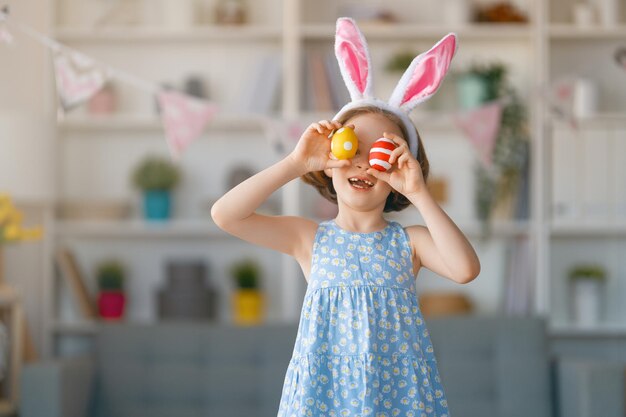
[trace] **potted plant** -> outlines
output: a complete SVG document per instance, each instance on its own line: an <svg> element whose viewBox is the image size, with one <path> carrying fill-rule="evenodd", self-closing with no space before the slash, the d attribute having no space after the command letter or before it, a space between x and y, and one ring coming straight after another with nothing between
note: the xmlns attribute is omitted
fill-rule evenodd
<svg viewBox="0 0 626 417"><path fill-rule="evenodd" d="M102 261L97 267L97 278L99 291L98 298L99 315L102 319L109 320L118 320L123 317L126 300L124 292L124 288L125 270L122 264L118 261L114 259Z"/></svg>
<svg viewBox="0 0 626 417"><path fill-rule="evenodd" d="M169 219L171 215L171 190L179 183L180 177L180 172L178 168L165 157L157 156L148 156L138 165L133 174L133 181L135 186L143 190L143 201L144 215L146 219L159 221Z"/></svg>
<svg viewBox="0 0 626 417"><path fill-rule="evenodd" d="M580 264L571 268L569 272L570 288L572 296L572 310L573 318L579 325L590 325L597 324L600 318L601 308L601 291L606 278L606 274L605 270L601 265L593 264Z"/></svg>
<svg viewBox="0 0 626 417"><path fill-rule="evenodd" d="M259 290L260 268L257 262L252 259L244 259L232 265L231 272L236 284L236 290L233 296L234 318L235 323L240 324L256 324L262 321L264 306L264 294Z"/></svg>
<svg viewBox="0 0 626 417"><path fill-rule="evenodd" d="M464 76L479 78L481 87L463 99L463 88L459 87L461 107L469 107L503 99L503 105L499 129L492 155L492 166L488 168L477 163L475 170L476 190L474 203L476 213L481 224L481 238L486 239L491 233L491 218L498 217L509 220L527 218L528 214L518 207L518 199L526 199L525 195L521 195L524 177L528 175L530 147L530 136L528 126L526 106L508 79L508 68L501 62L473 64ZM463 83L461 75L459 83Z"/></svg>

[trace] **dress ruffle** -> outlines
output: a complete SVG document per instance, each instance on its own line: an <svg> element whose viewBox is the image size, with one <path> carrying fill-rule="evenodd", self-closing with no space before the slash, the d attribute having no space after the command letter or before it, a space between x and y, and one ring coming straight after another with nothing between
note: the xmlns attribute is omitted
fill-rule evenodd
<svg viewBox="0 0 626 417"><path fill-rule="evenodd" d="M443 417L447 417L446 413L435 414L435 410L448 406L442 390L430 382L440 380L431 363L415 355L378 355L367 353L354 355L320 355L310 354L292 358L285 378L283 413L283 417L300 416L377 416L422 416L437 415Z"/></svg>

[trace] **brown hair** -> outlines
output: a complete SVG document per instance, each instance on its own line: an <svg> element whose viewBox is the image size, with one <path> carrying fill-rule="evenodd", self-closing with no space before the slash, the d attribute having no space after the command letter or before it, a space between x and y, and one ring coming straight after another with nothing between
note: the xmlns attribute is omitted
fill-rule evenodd
<svg viewBox="0 0 626 417"><path fill-rule="evenodd" d="M326 199L336 204L337 202L337 195L332 183L332 178L327 176L323 170L310 172L300 177L302 181L314 187ZM398 126L402 132L404 138L408 137L408 133L398 116L386 110L373 106L363 106L348 111L337 119L342 125L351 118L360 114L367 114L372 113L381 115L387 118ZM400 211L412 204L404 195L392 189L386 200L383 212ZM429 164L418 129L413 125L418 139L418 155L417 160L421 167L424 180L426 183L429 172Z"/></svg>

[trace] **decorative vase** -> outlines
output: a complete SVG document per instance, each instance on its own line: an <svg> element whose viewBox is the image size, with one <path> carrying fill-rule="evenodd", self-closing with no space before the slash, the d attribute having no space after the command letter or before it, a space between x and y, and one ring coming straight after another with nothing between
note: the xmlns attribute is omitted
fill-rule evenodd
<svg viewBox="0 0 626 417"><path fill-rule="evenodd" d="M585 77L581 77L576 80L574 85L573 104L573 112L576 117L589 117L594 115L597 113L598 103L598 90L596 84L593 80Z"/></svg>
<svg viewBox="0 0 626 417"><path fill-rule="evenodd" d="M483 78L474 74L462 74L457 81L457 89L459 102L462 109L469 109L477 107L486 101L487 93L487 84Z"/></svg>
<svg viewBox="0 0 626 417"><path fill-rule="evenodd" d="M261 291L254 289L238 289L233 295L234 318L235 324L246 325L258 324L262 322L263 316L263 312L265 303L263 294Z"/></svg>
<svg viewBox="0 0 626 417"><path fill-rule="evenodd" d="M102 290L98 296L98 304L100 317L105 320L118 320L122 318L124 314L125 300L125 294L119 290Z"/></svg>
<svg viewBox="0 0 626 417"><path fill-rule="evenodd" d="M601 294L602 283L595 279L590 279L578 278L573 281L572 290L572 317L576 324L583 326L588 326L597 324L600 320Z"/></svg>
<svg viewBox="0 0 626 417"><path fill-rule="evenodd" d="M146 190L144 193L144 215L147 220L158 221L166 220L170 218L171 210L171 198L169 190Z"/></svg>

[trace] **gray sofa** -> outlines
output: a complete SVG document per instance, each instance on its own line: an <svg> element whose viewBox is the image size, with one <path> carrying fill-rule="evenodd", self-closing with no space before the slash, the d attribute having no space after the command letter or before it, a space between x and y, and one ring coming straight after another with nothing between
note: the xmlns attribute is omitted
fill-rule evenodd
<svg viewBox="0 0 626 417"><path fill-rule="evenodd" d="M20 417L196 417L200 416L247 417L276 417L285 372L292 353L298 324L276 324L257 327L234 327L225 325L184 323L164 323L150 325L101 324L96 335L96 348L94 357L77 357L27 365L22 374ZM536 318L501 318L486 316L457 316L427 320L452 417L475 417L482 416L505 417L548 417L554 415L550 374L551 368L543 319Z"/></svg>

